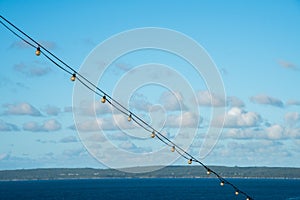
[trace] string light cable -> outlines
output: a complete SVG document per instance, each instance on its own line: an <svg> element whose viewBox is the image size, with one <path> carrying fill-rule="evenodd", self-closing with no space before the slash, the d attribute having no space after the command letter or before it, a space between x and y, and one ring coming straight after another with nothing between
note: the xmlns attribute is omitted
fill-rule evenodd
<svg viewBox="0 0 300 200"><path fill-rule="evenodd" d="M90 81L76 70L67 64L61 59L51 52L46 48L31 37L8 20L1 15L0 16L1 19L0 23L8 30L17 37L30 46L36 49L35 54L38 56L43 55L51 62L56 66L71 76L71 81L77 80L90 91L101 97L101 103L108 103L115 109L126 116L127 116L128 122L132 121L149 133L151 138L156 138L163 143L171 148L171 151L179 154L182 158L186 159L188 164L192 164L194 162L200 164L206 171L207 175L214 174L218 178L220 182L220 186L228 185L232 187L235 195L244 195L247 200L253 200L253 198L245 192L241 190L236 186L223 177L203 163L164 135L153 127L148 123L120 103L109 95L106 92Z"/></svg>

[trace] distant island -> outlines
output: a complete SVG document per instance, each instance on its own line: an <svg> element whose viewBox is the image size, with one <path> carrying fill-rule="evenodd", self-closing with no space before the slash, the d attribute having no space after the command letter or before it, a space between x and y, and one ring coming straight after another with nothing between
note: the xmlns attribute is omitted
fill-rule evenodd
<svg viewBox="0 0 300 200"><path fill-rule="evenodd" d="M113 169L105 169L83 168L65 168L31 169L9 170L4 170L0 171L0 181L27 180L48 180L71 179L90 179L113 178L215 178L215 175L207 175L202 166L169 166L156 171L144 173L128 173ZM210 168L218 173L223 177L228 178L277 178L296 179L300 179L300 168L265 167L236 167L214 166L210 166Z"/></svg>

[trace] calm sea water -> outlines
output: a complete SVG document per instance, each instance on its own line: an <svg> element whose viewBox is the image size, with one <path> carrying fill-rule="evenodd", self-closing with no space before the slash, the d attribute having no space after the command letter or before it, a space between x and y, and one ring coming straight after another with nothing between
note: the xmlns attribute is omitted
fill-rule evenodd
<svg viewBox="0 0 300 200"><path fill-rule="evenodd" d="M107 199L111 200L122 199L144 199L148 200L163 199L191 199L195 200L204 199L216 200L225 199L246 199L241 195L235 196L234 192L230 186L220 187L217 179L99 179L95 180L58 180L36 181L22 181L0 182L0 200L14 200L18 199L27 200L39 200L43 199L50 200L76 200ZM300 180L266 179L228 179L255 199L268 200L300 200Z"/></svg>

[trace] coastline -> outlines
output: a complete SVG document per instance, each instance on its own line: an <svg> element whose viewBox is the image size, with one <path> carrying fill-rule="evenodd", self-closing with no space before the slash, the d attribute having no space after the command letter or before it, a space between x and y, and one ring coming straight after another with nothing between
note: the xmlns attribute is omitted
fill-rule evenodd
<svg viewBox="0 0 300 200"><path fill-rule="evenodd" d="M6 170L0 170L0 181L22 181L55 180L73 180L96 179L153 179L157 178L172 179L199 179L218 178L213 175L207 175L204 169L200 166L169 166L156 171L144 173L127 173L120 170L110 169L79 168L52 168L30 169ZM235 167L215 166L211 166L211 168L221 174L223 178L234 179L293 179L297 180L300 179L300 168L270 167Z"/></svg>

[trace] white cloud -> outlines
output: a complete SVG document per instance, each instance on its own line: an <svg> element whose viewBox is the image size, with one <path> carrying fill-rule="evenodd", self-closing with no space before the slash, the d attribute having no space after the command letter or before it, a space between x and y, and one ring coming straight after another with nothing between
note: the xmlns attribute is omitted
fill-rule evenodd
<svg viewBox="0 0 300 200"><path fill-rule="evenodd" d="M244 107L245 105L243 101L237 97L233 96L231 96L227 98L227 104L231 107Z"/></svg>
<svg viewBox="0 0 300 200"><path fill-rule="evenodd" d="M287 139L300 138L300 128L293 128L285 127L281 125L277 124L274 124L269 127L267 127L263 130L261 132L262 138L273 140Z"/></svg>
<svg viewBox="0 0 300 200"><path fill-rule="evenodd" d="M110 105L105 103L105 104L100 102L102 101L98 100L100 101L86 102L87 101L81 102L80 107L75 109L76 112L79 111L79 113L84 115L91 116L104 114L111 113L112 111L112 109Z"/></svg>
<svg viewBox="0 0 300 200"><path fill-rule="evenodd" d="M296 106L300 106L300 101L298 100L291 100L293 99L289 100L286 102L286 105L291 105L289 106L295 105Z"/></svg>
<svg viewBox="0 0 300 200"><path fill-rule="evenodd" d="M188 127L195 128L199 126L199 125L202 121L202 119L194 113L192 112L183 112L182 115L169 115L168 118L167 116L166 127L177 128L184 127ZM199 123L198 125L198 120L196 119L199 119Z"/></svg>
<svg viewBox="0 0 300 200"><path fill-rule="evenodd" d="M107 137L111 140L120 140L124 141L129 139L129 138L125 133L119 132L112 132L114 133L107 134Z"/></svg>
<svg viewBox="0 0 300 200"><path fill-rule="evenodd" d="M300 120L300 114L297 112L289 112L287 113L286 113L284 117L286 122L289 124L293 125L294 124L298 123Z"/></svg>
<svg viewBox="0 0 300 200"><path fill-rule="evenodd" d="M186 110L186 106L184 104L184 98L181 92L176 91L174 92L170 92L168 91L161 94L160 101L166 110L173 111L175 111Z"/></svg>
<svg viewBox="0 0 300 200"><path fill-rule="evenodd" d="M267 135L267 138L270 139L275 140L282 139L284 136L284 128L281 126L277 124L275 124L271 126L266 128L265 130Z"/></svg>
<svg viewBox="0 0 300 200"><path fill-rule="evenodd" d="M130 141L127 141L123 142L118 146L123 149L128 150L136 149L137 148L135 144Z"/></svg>
<svg viewBox="0 0 300 200"><path fill-rule="evenodd" d="M58 142L64 143L68 143L77 142L77 138L74 136L70 135L70 136L65 137L59 140L61 141Z"/></svg>
<svg viewBox="0 0 300 200"><path fill-rule="evenodd" d="M148 112L149 110L152 106L153 105L149 102L148 101L146 97L142 94L136 93L138 94L133 94L135 95L131 97L130 102L130 107L133 109L144 111Z"/></svg>
<svg viewBox="0 0 300 200"><path fill-rule="evenodd" d="M282 101L278 99L264 94L259 94L261 95L258 95L250 97L250 100L254 103L259 104L270 105L278 107L283 107L284 105Z"/></svg>
<svg viewBox="0 0 300 200"><path fill-rule="evenodd" d="M113 116L113 120L112 120L115 127L117 127L121 129L132 129L137 127L137 124L133 122L128 122L128 117L127 117L122 114L116 114L114 115Z"/></svg>
<svg viewBox="0 0 300 200"><path fill-rule="evenodd" d="M217 107L226 106L226 100L222 97L216 94L212 93L208 92L210 91L204 90L206 91L199 91L197 94L197 101L199 106L212 106Z"/></svg>
<svg viewBox="0 0 300 200"><path fill-rule="evenodd" d="M228 130L228 131L224 133L223 137L233 139L252 139L256 137L257 137L257 136L254 130L250 129L231 128L229 129Z"/></svg>
<svg viewBox="0 0 300 200"><path fill-rule="evenodd" d="M42 124L40 124L36 122L28 122L23 124L23 129L27 131L38 132L47 132L56 131L61 129L61 124L57 121L53 119L52 119L44 121Z"/></svg>
<svg viewBox="0 0 300 200"><path fill-rule="evenodd" d="M281 125L277 124L273 124L267 127L255 128L236 128L228 129L228 131L223 134L223 137L229 139L258 139L277 140L296 139L300 139L300 128L295 128L285 127Z"/></svg>
<svg viewBox="0 0 300 200"><path fill-rule="evenodd" d="M149 148L145 147L139 147L135 144L130 141L126 141L122 142L119 146L118 144L119 148L132 152L137 153L142 153L151 152L152 150L152 149L148 147Z"/></svg>
<svg viewBox="0 0 300 200"><path fill-rule="evenodd" d="M57 121L53 119L51 119L46 121L45 121L42 126L42 130L47 131L56 131L60 129L61 129L61 124Z"/></svg>
<svg viewBox="0 0 300 200"><path fill-rule="evenodd" d="M258 113L252 112L248 112L237 107L232 107L234 108L229 109L225 115L224 127L227 128L249 127L254 127L259 125L262 121L261 117ZM222 125L223 116L219 116L217 119L218 120L215 120L213 125L218 127Z"/></svg>
<svg viewBox="0 0 300 200"><path fill-rule="evenodd" d="M287 61L281 60L279 60L278 63L281 67L288 69L298 70L298 67L293 63Z"/></svg>
<svg viewBox="0 0 300 200"><path fill-rule="evenodd" d="M102 130L110 130L127 129L131 129L136 127L136 126L133 122L129 122L127 121L127 117L121 114L115 114L117 115L113 115L113 117L102 118L98 118L84 121L77 123L76 126L77 130L82 131L90 132ZM71 126L70 128L75 130L75 126Z"/></svg>
<svg viewBox="0 0 300 200"><path fill-rule="evenodd" d="M0 131L18 131L19 129L16 125L9 123L6 122L0 119Z"/></svg>
<svg viewBox="0 0 300 200"><path fill-rule="evenodd" d="M129 71L132 67L131 68L130 64L126 63L122 62L124 63L120 62L116 62L118 63L115 63L115 66L119 69L125 72Z"/></svg>
<svg viewBox="0 0 300 200"><path fill-rule="evenodd" d="M24 102L24 103L9 104L5 104L3 107L7 108L6 109L4 112L4 114L9 115L26 115L37 116L41 116L41 115L40 111L28 103Z"/></svg>
<svg viewBox="0 0 300 200"><path fill-rule="evenodd" d="M76 149L68 149L64 150L62 154L64 155L62 156L71 157L78 157L86 154L86 151L82 148L78 148Z"/></svg>
<svg viewBox="0 0 300 200"><path fill-rule="evenodd" d="M294 159L297 159L297 155L292 156L292 153L287 149L283 143L275 140L253 140L249 141L232 141L225 143L225 146L221 148L216 147L207 160L213 160L214 164L215 163L226 165L232 165L234 164L240 166L255 166L259 165L264 166L286 166L287 162L289 162ZM273 159L275 158L281 158L279 159Z"/></svg>
<svg viewBox="0 0 300 200"><path fill-rule="evenodd" d="M48 107L47 105L45 109L44 109L47 114L47 115L56 116L61 112L61 109L55 106L48 105Z"/></svg>
<svg viewBox="0 0 300 200"><path fill-rule="evenodd" d="M72 125L71 129L75 129L75 128L79 131L83 131L87 132L98 131L102 129L107 130L111 130L113 129L113 125L110 121L110 120L102 118L98 118L96 119L88 120L81 122L77 123L76 126L77 127L73 126Z"/></svg>

